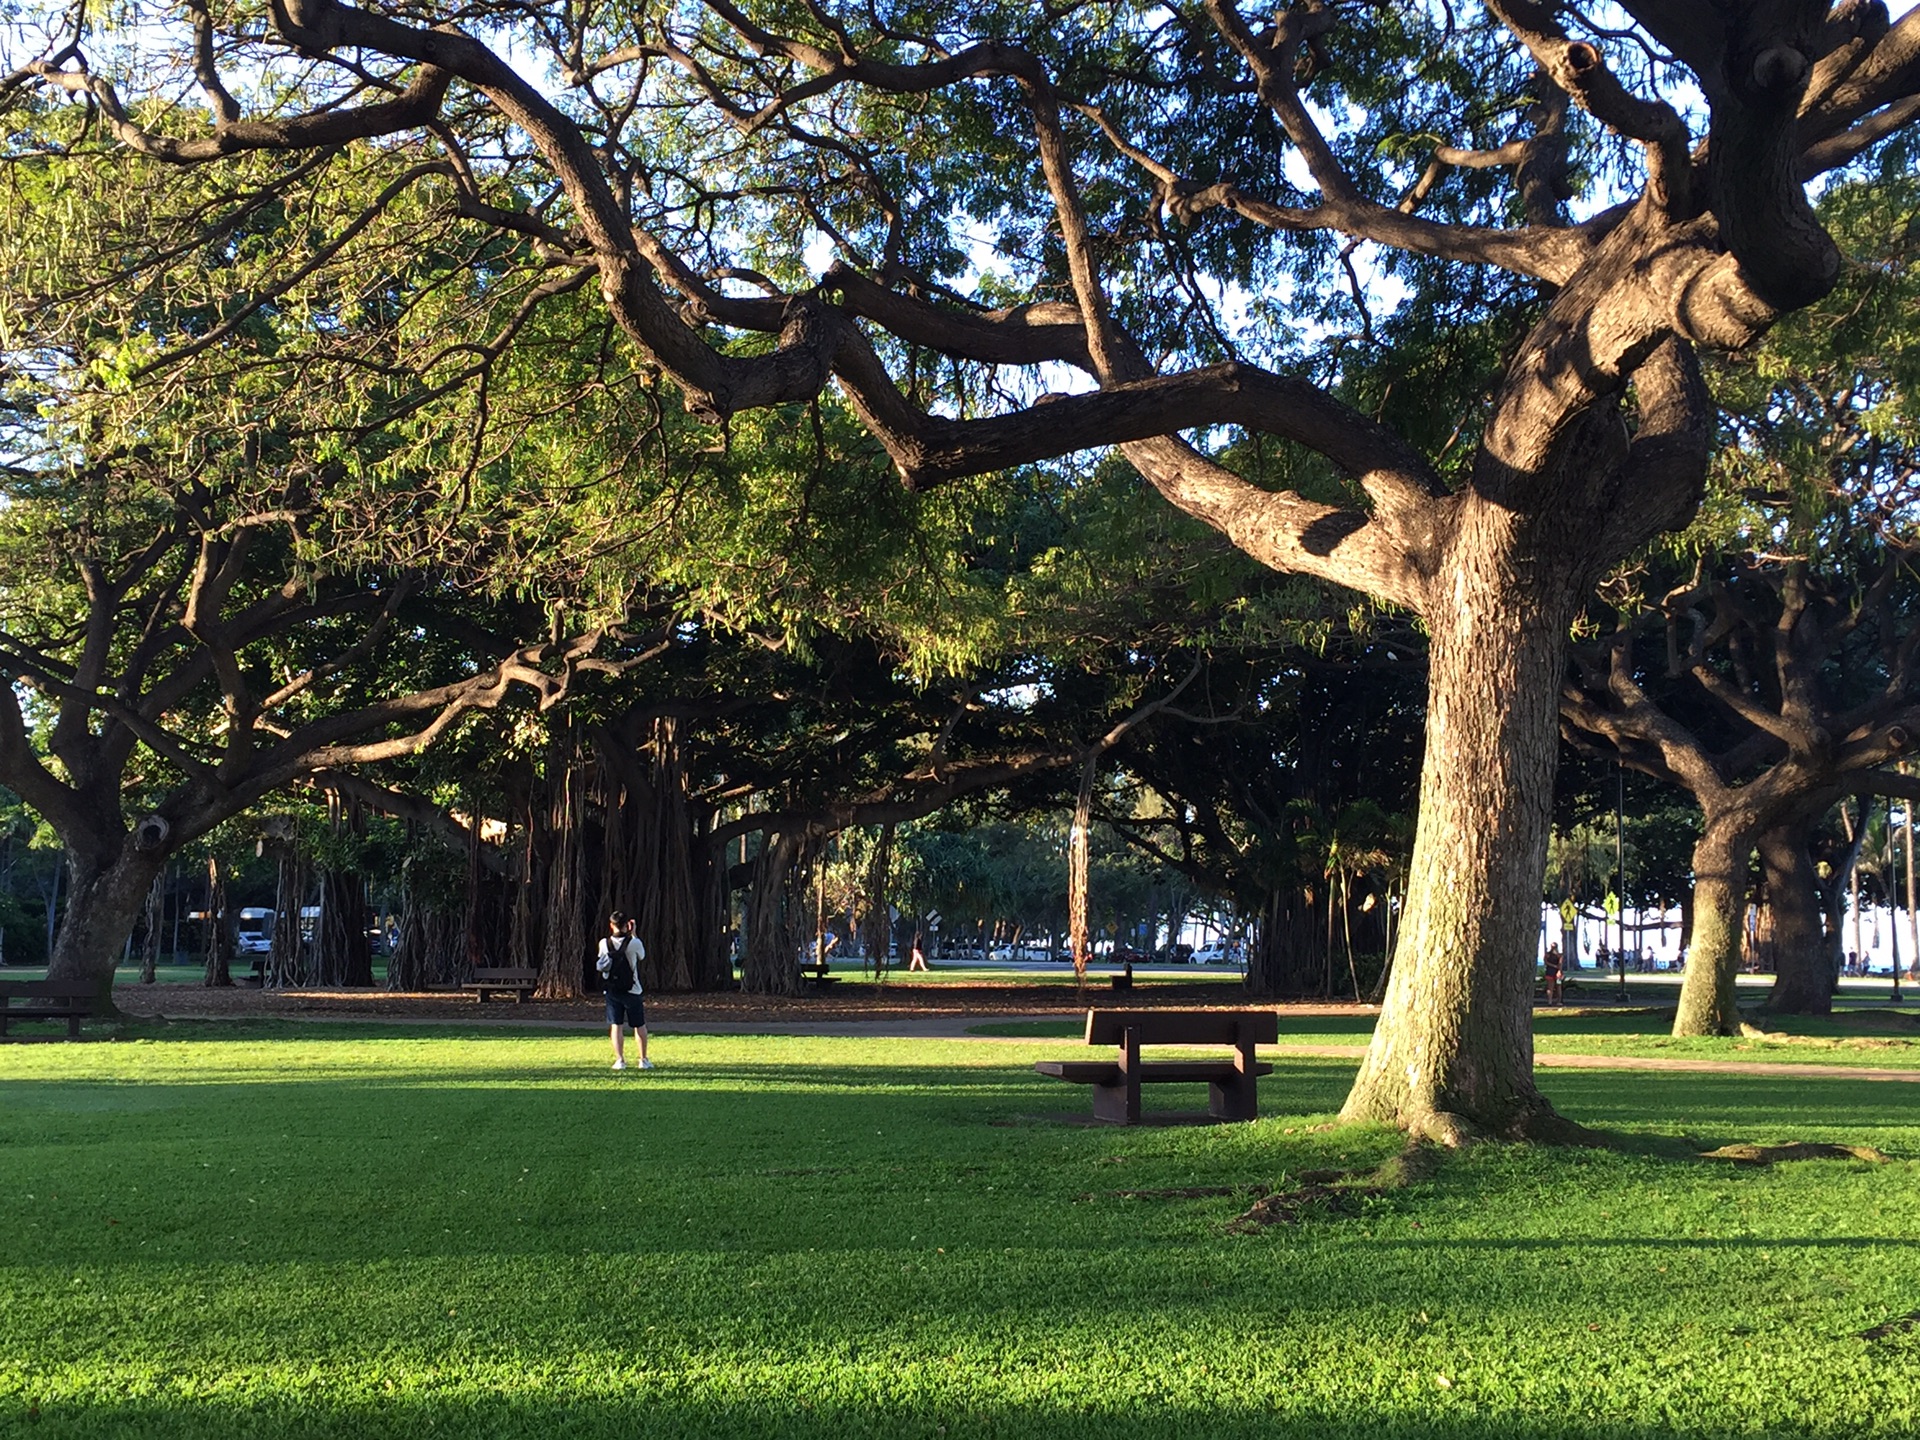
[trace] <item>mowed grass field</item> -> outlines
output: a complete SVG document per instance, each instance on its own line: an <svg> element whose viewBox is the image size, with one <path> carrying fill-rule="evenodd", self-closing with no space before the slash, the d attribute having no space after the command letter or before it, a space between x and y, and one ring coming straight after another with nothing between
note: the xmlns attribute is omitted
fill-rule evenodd
<svg viewBox="0 0 1920 1440"><path fill-rule="evenodd" d="M603 1035L397 1026L173 1024L117 1040L0 1046L0 1434L47 1436L1367 1436L1372 1437L1911 1436L1919 1427L1920 1288L1920 1085L1845 1079L1543 1071L1542 1082L1565 1112L1624 1137L1616 1151L1486 1146L1449 1158L1433 1178L1251 1234L1228 1229L1252 1195L1126 1194L1247 1185L1382 1161L1400 1147L1386 1130L1323 1129L1353 1072L1349 1062L1282 1057L1253 1126L1106 1129L1065 1122L1087 1096L1030 1070L1071 1043L687 1036L658 1039L656 1072L608 1073ZM1835 1140L1879 1146L1892 1163L1813 1161L1747 1169L1690 1158L1692 1151L1747 1138ZM1203 1093L1162 1086L1149 1104L1198 1108Z"/></svg>
<svg viewBox="0 0 1920 1440"><path fill-rule="evenodd" d="M1572 1055L1691 1061L1769 1062L1886 1069L1920 1069L1920 1017L1883 1006L1837 1010L1832 1016L1763 1016L1766 1032L1736 1037L1672 1037L1672 1010L1647 1007L1535 1010L1535 1047L1539 1055ZM1281 1045L1363 1047L1373 1031L1374 1015L1296 1013L1281 1005L1278 1014ZM971 1028L976 1034L1014 1038L1072 1038L1084 1035L1084 1019L985 1021Z"/></svg>

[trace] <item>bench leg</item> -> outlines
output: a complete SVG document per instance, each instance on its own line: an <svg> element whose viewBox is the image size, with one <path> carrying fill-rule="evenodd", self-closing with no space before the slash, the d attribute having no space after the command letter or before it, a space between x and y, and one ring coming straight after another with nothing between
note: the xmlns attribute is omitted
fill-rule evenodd
<svg viewBox="0 0 1920 1440"><path fill-rule="evenodd" d="M69 1038L78 1038L80 1034L80 1016L68 1016Z"/></svg>
<svg viewBox="0 0 1920 1440"><path fill-rule="evenodd" d="M1124 1079L1112 1085L1098 1084L1092 1085L1093 1110L1095 1118L1104 1122L1123 1125L1138 1124L1141 1117L1139 1091L1137 1086L1129 1086Z"/></svg>
<svg viewBox="0 0 1920 1440"><path fill-rule="evenodd" d="M1257 1118L1257 1093L1255 1077L1250 1076L1236 1076L1229 1079L1209 1082L1209 1114L1214 1118L1231 1121L1249 1121Z"/></svg>

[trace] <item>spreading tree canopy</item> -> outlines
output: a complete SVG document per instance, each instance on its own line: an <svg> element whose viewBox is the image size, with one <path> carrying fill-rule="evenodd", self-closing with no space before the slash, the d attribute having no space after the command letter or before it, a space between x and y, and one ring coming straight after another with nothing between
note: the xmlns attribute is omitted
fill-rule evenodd
<svg viewBox="0 0 1920 1440"><path fill-rule="evenodd" d="M909 486L924 487L1090 449L1117 448L1166 498L1271 567L1319 577L1417 613L1433 635L1423 800L1399 964L1348 1111L1452 1138L1476 1127L1538 1133L1554 1119L1531 1081L1531 974L1566 628L1596 578L1698 502L1712 423L1695 351L1744 346L1834 285L1842 256L1805 199L1808 182L1860 159L1920 114L1920 16L1822 0L1631 0L1601 17L1547 0L1399 7L1305 1L1257 18L1229 0L1163 3L783 5L717 0L554 7L517 0L360 6L325 0L218 6L124 6L107 30L83 6L3 83L16 110L72 96L92 123L83 141L172 166L231 170L233 195L205 212L209 245L257 194L239 161L263 151L315 165L358 144L388 168L367 215L430 186L533 309L570 295L596 297L611 331L717 430L766 409L801 425L836 395ZM1457 335L1428 398L1456 413L1406 424L1350 389L1348 355L1380 341L1369 310L1396 283ZM156 364L218 332L156 334Z"/></svg>

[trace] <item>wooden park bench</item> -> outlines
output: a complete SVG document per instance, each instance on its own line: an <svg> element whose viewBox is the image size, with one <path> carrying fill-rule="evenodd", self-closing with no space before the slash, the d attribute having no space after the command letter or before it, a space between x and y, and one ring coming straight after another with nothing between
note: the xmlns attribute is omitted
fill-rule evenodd
<svg viewBox="0 0 1920 1440"><path fill-rule="evenodd" d="M517 1003L524 1002L533 995L538 979L537 971L530 968L506 967L479 967L474 970L472 980L462 985L462 990L475 993L479 1003L485 1004L490 993L513 993Z"/></svg>
<svg viewBox="0 0 1920 1440"><path fill-rule="evenodd" d="M1117 1125L1140 1122L1142 1083L1208 1082L1210 1115L1221 1120L1251 1120L1257 1117L1256 1078L1272 1072L1272 1065L1255 1060L1255 1045L1278 1041L1278 1016L1273 1010L1094 1010L1088 1012L1085 1040L1090 1045L1115 1045L1120 1050L1115 1060L1036 1062L1039 1073L1093 1087L1094 1117ZM1142 1061L1142 1046L1233 1046L1235 1053L1231 1059L1207 1060Z"/></svg>
<svg viewBox="0 0 1920 1440"><path fill-rule="evenodd" d="M95 1014L97 1002L97 987L69 981L38 980L34 981L0 981L0 1036L7 1035L10 1022L25 1020L66 1020L69 1038L78 1038L81 1021Z"/></svg>

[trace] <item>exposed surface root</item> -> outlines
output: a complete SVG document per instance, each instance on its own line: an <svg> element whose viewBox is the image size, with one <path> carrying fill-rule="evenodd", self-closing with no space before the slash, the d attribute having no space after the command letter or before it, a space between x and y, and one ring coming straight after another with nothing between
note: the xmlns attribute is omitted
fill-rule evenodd
<svg viewBox="0 0 1920 1440"><path fill-rule="evenodd" d="M1610 1148L1613 1142L1603 1133L1584 1126L1561 1115L1550 1106L1543 1105L1525 1112L1508 1131L1508 1138L1543 1144L1600 1148Z"/></svg>
<svg viewBox="0 0 1920 1440"><path fill-rule="evenodd" d="M1885 1339L1920 1328L1920 1309L1881 1323L1859 1333L1859 1338L1871 1341Z"/></svg>
<svg viewBox="0 0 1920 1440"><path fill-rule="evenodd" d="M1610 1143L1606 1136L1563 1117L1543 1100L1535 1101L1497 1129L1489 1129L1464 1115L1437 1110L1402 1118L1401 1122L1413 1143L1424 1141L1450 1149L1460 1149L1492 1138L1543 1144L1604 1147Z"/></svg>
<svg viewBox="0 0 1920 1440"><path fill-rule="evenodd" d="M1417 1140L1426 1140L1450 1149L1460 1149L1486 1137L1486 1132L1466 1117L1452 1112L1434 1111L1418 1118L1408 1127L1410 1135Z"/></svg>
<svg viewBox="0 0 1920 1440"><path fill-rule="evenodd" d="M1701 1158L1724 1160L1739 1164L1762 1165L1783 1161L1819 1159L1853 1159L1877 1163L1889 1163L1890 1157L1872 1146L1805 1142L1794 1142L1775 1145L1762 1145L1751 1143L1731 1144L1703 1154Z"/></svg>
<svg viewBox="0 0 1920 1440"><path fill-rule="evenodd" d="M1445 1151L1428 1144L1414 1143L1380 1164L1368 1177L1371 1184L1380 1189L1395 1189L1429 1180L1437 1174L1446 1159ZM1304 1181L1336 1178L1338 1172L1305 1172L1300 1178Z"/></svg>
<svg viewBox="0 0 1920 1440"><path fill-rule="evenodd" d="M1401 1152L1368 1171L1321 1170L1301 1172L1293 1188L1262 1193L1246 1211L1225 1224L1228 1234L1247 1234L1275 1224L1296 1224L1315 1215L1349 1215L1358 1213L1362 1202L1431 1178L1444 1162L1445 1150L1416 1140Z"/></svg>
<svg viewBox="0 0 1920 1440"><path fill-rule="evenodd" d="M1353 1214L1362 1200L1383 1193L1382 1187L1369 1186L1312 1184L1263 1196L1243 1214L1226 1223L1228 1234L1245 1234L1276 1224L1296 1224L1313 1213Z"/></svg>

